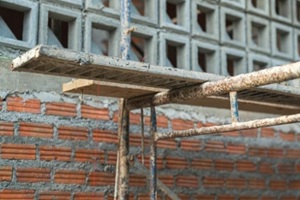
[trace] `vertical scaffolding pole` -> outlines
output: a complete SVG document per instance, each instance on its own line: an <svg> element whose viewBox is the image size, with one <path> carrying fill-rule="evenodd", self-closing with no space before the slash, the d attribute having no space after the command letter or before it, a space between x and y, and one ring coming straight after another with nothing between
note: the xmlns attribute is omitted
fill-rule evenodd
<svg viewBox="0 0 300 200"><path fill-rule="evenodd" d="M119 145L118 156L119 154L118 163L119 168L118 173L118 184L118 200L129 200L129 162L128 158L129 150L129 110L125 108L126 100L123 100L119 105L120 112L122 112L122 121L119 130L120 131L119 138ZM131 0L121 0L120 23L121 21L121 33L120 48L121 58L125 60L130 59L129 53L130 49L130 28Z"/></svg>
<svg viewBox="0 0 300 200"><path fill-rule="evenodd" d="M230 92L230 94L229 92L230 98L231 114L232 122L233 123L239 122L239 115L238 106L237 93L235 90L234 92Z"/></svg>
<svg viewBox="0 0 300 200"><path fill-rule="evenodd" d="M157 157L156 152L156 148L155 133L157 130L156 114L155 107L152 106L151 109L151 121L150 134L151 138L150 149L151 156L150 154L150 200L156 200L157 198L157 168L156 163Z"/></svg>

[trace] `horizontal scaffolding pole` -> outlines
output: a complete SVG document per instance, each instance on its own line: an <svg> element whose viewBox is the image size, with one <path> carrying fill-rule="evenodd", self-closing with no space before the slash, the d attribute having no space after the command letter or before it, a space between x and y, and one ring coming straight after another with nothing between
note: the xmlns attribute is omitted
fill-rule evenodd
<svg viewBox="0 0 300 200"><path fill-rule="evenodd" d="M176 89L170 90L166 92L162 92L152 96L151 95L129 99L126 105L127 109L133 110L139 108L161 105L169 103L177 103L181 102L185 100L199 98L209 96L213 96L220 95L228 93L232 91L240 91L260 86L265 85L282 82L293 79L300 78L300 62L270 68L251 73L238 75L233 77L226 78L222 80L218 81L213 81L204 83L200 85L192 86Z"/></svg>
<svg viewBox="0 0 300 200"><path fill-rule="evenodd" d="M244 122L237 122L232 124L216 126L199 128L197 129L192 129L181 131L174 131L166 133L160 133L156 132L155 137L155 141L166 139L184 137L188 137L202 135L206 135L220 133L250 129L265 127L293 123L300 122L300 114L294 114L296 115L291 115L283 116L275 118L270 118L255 120Z"/></svg>

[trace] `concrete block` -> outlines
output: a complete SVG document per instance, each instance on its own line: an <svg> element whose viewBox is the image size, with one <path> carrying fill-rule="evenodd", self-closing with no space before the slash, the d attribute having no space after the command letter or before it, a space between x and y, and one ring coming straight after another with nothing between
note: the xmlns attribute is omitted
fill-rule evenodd
<svg viewBox="0 0 300 200"><path fill-rule="evenodd" d="M246 54L245 52L238 49L230 48L226 47L222 47L221 50L221 71L222 75L227 76L232 76L240 74L249 72L246 61Z"/></svg>
<svg viewBox="0 0 300 200"><path fill-rule="evenodd" d="M250 1L248 0L219 0L222 2L220 3L229 7L233 7L243 9L247 8L246 7L246 2L244 1Z"/></svg>
<svg viewBox="0 0 300 200"><path fill-rule="evenodd" d="M97 15L92 13L88 13L85 18L84 45L84 52L90 52L96 54L111 56L117 57L119 49L119 29L120 25L118 20Z"/></svg>
<svg viewBox="0 0 300 200"><path fill-rule="evenodd" d="M152 64L154 65L158 64L158 50L157 52L158 46L158 41L157 36L158 38L158 33L157 29L132 23L134 24L131 25L136 28L135 29L133 33L132 31L131 38L131 60L139 61Z"/></svg>
<svg viewBox="0 0 300 200"><path fill-rule="evenodd" d="M23 13L24 17L23 18L15 16L14 24L18 19L24 28L14 33L14 31L10 30L8 23L13 23L9 20L11 16L4 16L6 15L1 16L1 19L0 43L5 45L10 46L26 49L34 47L36 44L37 37L38 9L38 4L34 2L25 1L19 0L2 0L0 3L0 7L7 9L13 10L17 12ZM18 36L17 38L16 33Z"/></svg>
<svg viewBox="0 0 300 200"><path fill-rule="evenodd" d="M160 27L168 29L176 32L183 33L188 33L190 30L190 0L161 0L159 1L159 5Z"/></svg>
<svg viewBox="0 0 300 200"><path fill-rule="evenodd" d="M221 42L224 44L232 45L240 47L245 47L246 43L246 28L245 13L236 11L236 10L223 7L221 7L220 15L221 37Z"/></svg>
<svg viewBox="0 0 300 200"><path fill-rule="evenodd" d="M271 59L270 57L263 54L256 53L252 52L248 53L248 66L249 72L256 71L264 69L271 67Z"/></svg>
<svg viewBox="0 0 300 200"><path fill-rule="evenodd" d="M206 72L216 74L221 74L220 61L220 59L219 46L214 44L203 42L205 41L194 40L193 39L191 43L192 47L192 56L191 63L193 72L194 71Z"/></svg>
<svg viewBox="0 0 300 200"><path fill-rule="evenodd" d="M293 30L294 34L293 35L294 38L293 39L294 43L293 41L294 45L294 59L295 61L299 61L300 59L300 30L295 28Z"/></svg>
<svg viewBox="0 0 300 200"><path fill-rule="evenodd" d="M292 0L271 0L270 3L271 16L272 18L282 22L288 23L292 23L292 4Z"/></svg>
<svg viewBox="0 0 300 200"><path fill-rule="evenodd" d="M300 0L292 0L293 17L293 24L298 27L300 27Z"/></svg>
<svg viewBox="0 0 300 200"><path fill-rule="evenodd" d="M88 11L94 12L95 14L99 14L104 16L111 17L118 19L121 17L119 17L119 13L120 13L118 9L119 7L119 1L113 0L86 0L85 3L85 9Z"/></svg>
<svg viewBox="0 0 300 200"><path fill-rule="evenodd" d="M205 37L211 39L215 40L219 40L219 10L218 5L209 3L206 2L208 1L200 0L195 0L191 2L192 4L191 8L192 18L191 20L192 24L192 32L193 36Z"/></svg>
<svg viewBox="0 0 300 200"><path fill-rule="evenodd" d="M63 6L78 8L82 8L83 6L83 0L40 0L41 3L52 3L56 6L62 5Z"/></svg>
<svg viewBox="0 0 300 200"><path fill-rule="evenodd" d="M250 49L256 51L269 54L271 52L270 35L270 23L267 19L259 17L253 16L255 15L248 14L247 21L247 27L248 25L247 33L247 37L248 45Z"/></svg>
<svg viewBox="0 0 300 200"><path fill-rule="evenodd" d="M183 69L190 70L190 47L189 38L183 36L178 34L170 33L164 33L160 32L159 37L159 42L160 40L159 47L159 65L178 68Z"/></svg>
<svg viewBox="0 0 300 200"><path fill-rule="evenodd" d="M294 52L293 43L293 29L289 26L282 24L274 22L271 22L271 35L272 51L272 55L275 56L286 59L293 59L294 55L293 50Z"/></svg>
<svg viewBox="0 0 300 200"><path fill-rule="evenodd" d="M63 47L79 51L81 51L81 38L82 33L81 26L82 21L81 18L81 13L79 10L71 9L67 9L51 5L41 4L40 16L39 39L39 43L44 44L57 45L58 40ZM60 34L65 34L64 45L61 40L55 34L53 29L49 29L48 24L49 20L55 24L53 25L60 24L56 31ZM60 28L63 24L66 30L68 30L66 34ZM52 39L54 35L57 39Z"/></svg>
<svg viewBox="0 0 300 200"><path fill-rule="evenodd" d="M248 12L252 14L260 15L265 16L269 16L270 14L269 0L246 0L247 6L246 4L247 10Z"/></svg>

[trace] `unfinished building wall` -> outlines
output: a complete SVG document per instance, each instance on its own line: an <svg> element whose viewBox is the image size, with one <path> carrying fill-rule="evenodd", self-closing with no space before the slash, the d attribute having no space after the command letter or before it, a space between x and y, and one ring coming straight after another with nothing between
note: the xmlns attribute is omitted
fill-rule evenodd
<svg viewBox="0 0 300 200"><path fill-rule="evenodd" d="M23 73L9 73L9 65L12 58L38 44L45 44L103 55L118 56L119 36L119 0L92 0L1 0L0 5L0 76L0 142L0 199L75 199L112 199L117 145L117 104L115 100L96 97L60 94L61 84L69 79ZM180 0L133 0L132 12L134 31L132 35L131 59L150 63L224 75L234 75L294 61L299 59L299 13L300 3L296 0ZM259 129L185 139L162 141L158 143L158 174L160 179L183 199L241 200L258 199L294 200L300 198L300 163L299 126L293 125L281 127ZM176 130L221 124L230 122L230 111L182 106L164 106L158 108L158 131ZM130 177L131 199L149 199L147 189L148 183L145 176L139 173L138 169L132 168ZM130 148L132 154L141 158L140 117L137 111L131 114L131 133ZM262 117L262 115L251 113L242 113L242 119ZM149 111L146 110L145 124L149 125ZM159 192L159 199L169 199L163 193ZM287 85L298 86L298 81L291 81ZM148 159L144 164L148 167Z"/></svg>

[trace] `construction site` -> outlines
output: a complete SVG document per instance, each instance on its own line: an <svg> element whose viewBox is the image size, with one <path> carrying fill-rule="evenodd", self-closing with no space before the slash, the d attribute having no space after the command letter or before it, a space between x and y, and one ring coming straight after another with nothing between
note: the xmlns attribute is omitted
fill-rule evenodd
<svg viewBox="0 0 300 200"><path fill-rule="evenodd" d="M0 200L196 200L300 200L300 97L300 0L0 0Z"/></svg>

